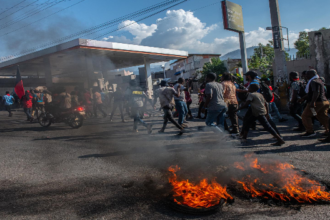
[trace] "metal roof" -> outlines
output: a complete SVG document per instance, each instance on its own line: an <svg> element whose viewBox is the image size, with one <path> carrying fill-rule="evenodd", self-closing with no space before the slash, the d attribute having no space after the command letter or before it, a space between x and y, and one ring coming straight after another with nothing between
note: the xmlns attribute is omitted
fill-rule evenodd
<svg viewBox="0 0 330 220"><path fill-rule="evenodd" d="M82 72L86 71L86 64L90 58L93 62L93 69L96 71L100 71L104 70L108 71L116 69L125 68L144 64L144 59L147 59L150 63L154 63L185 58L188 56L188 52L184 51L153 47L144 46L111 42L99 41L84 39L76 39L71 41L41 50L0 63L0 76L14 76L16 72L16 65L20 65L21 75L44 75L44 71L48 58L50 63L52 76L66 75L75 76L79 76Z"/></svg>

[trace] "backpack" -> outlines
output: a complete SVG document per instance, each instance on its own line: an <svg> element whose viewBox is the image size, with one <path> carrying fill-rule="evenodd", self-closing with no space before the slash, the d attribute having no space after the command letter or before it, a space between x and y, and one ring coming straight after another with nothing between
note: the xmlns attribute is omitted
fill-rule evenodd
<svg viewBox="0 0 330 220"><path fill-rule="evenodd" d="M268 85L263 82L261 82L260 85L261 93L264 97L266 101L266 102L270 102L273 98L273 93L269 87Z"/></svg>

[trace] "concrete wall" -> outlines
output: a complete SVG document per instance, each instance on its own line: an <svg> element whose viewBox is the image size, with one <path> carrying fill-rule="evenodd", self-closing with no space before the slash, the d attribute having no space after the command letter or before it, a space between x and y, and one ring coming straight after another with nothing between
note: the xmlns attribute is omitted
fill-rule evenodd
<svg viewBox="0 0 330 220"><path fill-rule="evenodd" d="M313 60L309 58L305 59L295 60L287 61L287 67L288 73L295 71L300 73L304 71L309 69L310 65L311 67L315 66L314 60Z"/></svg>
<svg viewBox="0 0 330 220"><path fill-rule="evenodd" d="M326 81L330 83L330 29L326 29L328 30L325 30L309 32L309 37L310 51L312 59L315 64L315 65L312 67L316 69L319 75L325 77Z"/></svg>

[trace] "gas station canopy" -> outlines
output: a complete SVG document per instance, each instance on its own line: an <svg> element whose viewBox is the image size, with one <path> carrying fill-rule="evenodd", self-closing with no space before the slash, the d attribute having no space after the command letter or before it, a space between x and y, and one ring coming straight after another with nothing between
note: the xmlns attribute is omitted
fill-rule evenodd
<svg viewBox="0 0 330 220"><path fill-rule="evenodd" d="M15 76L17 64L19 65L22 76L43 76L52 78L56 77L60 78L65 77L73 78L85 77L92 78L89 76L100 73L108 73L112 70L142 65L149 65L154 63L184 58L188 57L188 52L184 51L144 46L118 43L83 39L76 39L71 41L51 47L19 57L0 63L0 76Z"/></svg>

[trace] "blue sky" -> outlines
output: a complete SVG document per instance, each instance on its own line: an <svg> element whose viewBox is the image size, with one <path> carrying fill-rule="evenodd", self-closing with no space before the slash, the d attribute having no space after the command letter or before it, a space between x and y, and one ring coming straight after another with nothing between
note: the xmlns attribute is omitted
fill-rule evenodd
<svg viewBox="0 0 330 220"><path fill-rule="evenodd" d="M237 33L223 30L220 0L189 0L184 3L171 9L171 11L161 13L108 36L104 40L180 49L198 53L219 53L224 54L238 48ZM0 56L11 55L20 50L54 40L67 35L139 10L162 1L158 0L84 0L83 2L32 25L28 28L17 31L0 38L5 44L0 52ZM328 11L330 4L330 0L279 0L282 21L282 25L290 29L290 39L292 43L298 36L299 31L307 29L311 30L323 27L329 28L330 15ZM242 5L244 18L245 30L247 34L247 46L254 46L260 42L264 43L271 39L271 33L263 29L271 25L268 0L232 0L232 2ZM29 18L5 28L0 31L6 33L42 18L61 9L76 3L81 0L66 0L61 3ZM1 20L2 18L17 10L3 11L7 8L12 6L22 0L4 0L5 4L0 7L0 26L18 18L34 8L32 6ZM61 0L39 0L36 4L58 1ZM36 0L27 0L21 7ZM132 21L127 21L123 23L131 25Z"/></svg>

